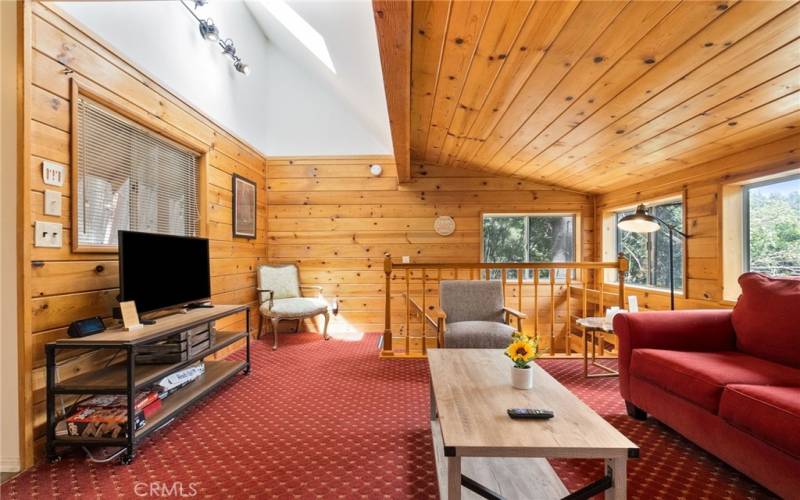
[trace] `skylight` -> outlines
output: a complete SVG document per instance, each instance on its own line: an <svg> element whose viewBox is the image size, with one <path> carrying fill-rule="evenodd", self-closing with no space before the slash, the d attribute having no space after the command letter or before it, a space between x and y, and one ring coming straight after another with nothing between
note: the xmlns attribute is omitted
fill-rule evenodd
<svg viewBox="0 0 800 500"><path fill-rule="evenodd" d="M262 0L263 4L270 13L299 41L326 66L335 74L336 71L324 38L316 29L307 22L293 9L283 0Z"/></svg>

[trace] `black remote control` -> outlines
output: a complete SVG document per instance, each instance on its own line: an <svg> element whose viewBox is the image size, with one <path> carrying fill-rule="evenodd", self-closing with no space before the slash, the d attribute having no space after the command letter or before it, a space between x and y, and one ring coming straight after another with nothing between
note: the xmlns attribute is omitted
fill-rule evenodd
<svg viewBox="0 0 800 500"><path fill-rule="evenodd" d="M553 411L541 409L518 408L507 409L508 416L513 419L549 419L554 417Z"/></svg>

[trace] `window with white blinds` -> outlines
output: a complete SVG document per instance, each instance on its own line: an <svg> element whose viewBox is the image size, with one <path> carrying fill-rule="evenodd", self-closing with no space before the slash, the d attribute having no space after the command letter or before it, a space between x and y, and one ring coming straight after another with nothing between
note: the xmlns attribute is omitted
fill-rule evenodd
<svg viewBox="0 0 800 500"><path fill-rule="evenodd" d="M196 236L199 218L198 201L198 156L173 142L130 121L124 117L85 98L79 97L77 107L77 193L76 235L78 247L116 247L118 230L129 230L188 236Z"/></svg>

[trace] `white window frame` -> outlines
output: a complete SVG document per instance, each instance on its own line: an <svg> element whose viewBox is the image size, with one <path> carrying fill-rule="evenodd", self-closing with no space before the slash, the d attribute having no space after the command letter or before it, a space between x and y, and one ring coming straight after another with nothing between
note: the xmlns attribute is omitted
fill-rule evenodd
<svg viewBox="0 0 800 500"><path fill-rule="evenodd" d="M776 184L793 181L800 179L800 174L764 180L744 185L742 188L742 232L741 236L742 242L742 268L743 272L749 272L750 270L750 192L754 189Z"/></svg>
<svg viewBox="0 0 800 500"><path fill-rule="evenodd" d="M749 209L748 190L754 187L762 186L800 178L800 169L793 169L773 174L736 180L722 186L721 215L721 228L720 245L722 276L722 294L723 302L734 305L741 292L738 282L738 278L750 265L744 260L748 258L749 249L744 247L749 244L749 229L746 211Z"/></svg>

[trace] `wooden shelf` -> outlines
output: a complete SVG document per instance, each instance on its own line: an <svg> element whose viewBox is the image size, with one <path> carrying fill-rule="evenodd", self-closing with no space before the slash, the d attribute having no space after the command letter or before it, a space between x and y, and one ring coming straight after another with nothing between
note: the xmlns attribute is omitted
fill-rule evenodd
<svg viewBox="0 0 800 500"><path fill-rule="evenodd" d="M162 401L162 406L159 411L146 421L145 425L136 431L135 436L139 439L160 428L167 423L187 407L200 400L237 373L245 368L246 363L242 361L236 361L221 360L205 362L205 372L185 387L177 391Z"/></svg>
<svg viewBox="0 0 800 500"><path fill-rule="evenodd" d="M53 391L57 394L99 394L103 393L126 394L127 374L127 366L125 362L119 363L97 370L75 376L55 385ZM206 350L182 362L174 364L137 365L134 376L136 389L138 389L156 382L162 378L212 354L246 337L248 332L216 332L214 343Z"/></svg>
<svg viewBox="0 0 800 500"><path fill-rule="evenodd" d="M205 362L205 372L198 378L169 396L163 400L161 409L146 421L145 425L134 433L137 440L161 428L167 424L186 408L212 392L223 383L245 368L245 361L236 361L221 360ZM126 445L126 438L89 438L78 436L59 436L54 443L58 445L65 445L79 443L84 444L111 445L115 444Z"/></svg>

